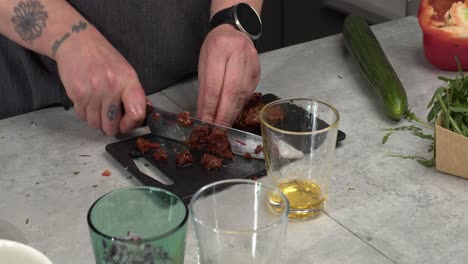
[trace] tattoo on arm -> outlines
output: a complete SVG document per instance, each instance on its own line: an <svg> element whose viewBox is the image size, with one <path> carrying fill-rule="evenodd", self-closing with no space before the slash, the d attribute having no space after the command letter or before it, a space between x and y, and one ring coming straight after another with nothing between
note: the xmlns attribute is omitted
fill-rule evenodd
<svg viewBox="0 0 468 264"><path fill-rule="evenodd" d="M108 110L107 115L108 119L111 121L115 120L115 118L116 120L119 114L119 110L117 106L113 105L111 105Z"/></svg>
<svg viewBox="0 0 468 264"><path fill-rule="evenodd" d="M65 40L69 38L71 33L65 33L61 38L55 41L52 47L52 55L54 58L56 54L58 49ZM72 33L78 33L82 31L87 28L87 23L81 20L80 20L78 24L74 25L71 26Z"/></svg>
<svg viewBox="0 0 468 264"><path fill-rule="evenodd" d="M52 47L52 56L55 57L57 51L60 46L66 39L70 37L70 35L71 34L67 33L63 35L60 39L55 41Z"/></svg>
<svg viewBox="0 0 468 264"><path fill-rule="evenodd" d="M87 23L81 20L80 20L78 24L72 26L72 32L78 33L83 30L86 29L87 25Z"/></svg>
<svg viewBox="0 0 468 264"><path fill-rule="evenodd" d="M48 17L47 12L45 12L44 7L39 1L35 0L28 0L26 1L21 1L18 5L14 7L14 15L11 19L15 26L15 30L24 41L31 43L35 39L41 36L43 30L46 26L46 21Z"/></svg>

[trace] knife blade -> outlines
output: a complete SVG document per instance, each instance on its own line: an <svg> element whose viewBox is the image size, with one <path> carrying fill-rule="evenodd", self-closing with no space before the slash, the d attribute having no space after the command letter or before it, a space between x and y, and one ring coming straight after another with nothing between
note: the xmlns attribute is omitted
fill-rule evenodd
<svg viewBox="0 0 468 264"><path fill-rule="evenodd" d="M146 122L152 134L180 142L186 142L194 126L205 125L211 127L215 127L226 131L227 137L230 143L232 152L236 155L243 156L246 152L250 153L251 157L257 159L264 159L263 152L255 154L255 150L257 146L262 145L262 138L255 134L228 127L223 126L207 122L191 117L193 124L190 126L185 127L179 124L177 118L177 114L166 111L153 106L147 105L147 113Z"/></svg>

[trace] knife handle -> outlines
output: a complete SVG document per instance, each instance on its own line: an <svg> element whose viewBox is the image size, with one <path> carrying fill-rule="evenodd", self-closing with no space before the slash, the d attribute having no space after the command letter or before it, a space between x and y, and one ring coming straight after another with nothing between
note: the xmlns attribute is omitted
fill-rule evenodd
<svg viewBox="0 0 468 264"><path fill-rule="evenodd" d="M153 112L153 108L152 103L149 99L147 99L146 108L145 119L144 117L143 123L139 126L142 127L146 127L148 125L148 121L147 120L149 115ZM123 104L121 104L121 109L122 115L121 114L122 118L125 114L126 113L125 108Z"/></svg>

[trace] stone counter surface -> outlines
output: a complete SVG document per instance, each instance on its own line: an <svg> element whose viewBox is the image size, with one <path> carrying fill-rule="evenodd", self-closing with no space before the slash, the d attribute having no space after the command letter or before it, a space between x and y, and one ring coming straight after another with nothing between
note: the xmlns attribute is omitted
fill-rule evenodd
<svg viewBox="0 0 468 264"><path fill-rule="evenodd" d="M385 145L380 144L384 133L381 129L400 125L384 117L378 99L361 76L354 61L345 50L341 36L338 35L266 53L261 55L262 77L258 90L264 93L273 93L281 97L311 97L328 102L337 107L341 115L340 129L347 134L346 140L338 147L326 213L310 221L302 222L290 222L285 243L286 263L466 263L468 256L468 205L468 180L437 172L434 168L426 168L413 161L387 157L383 153L390 152L428 156L427 142L404 133L394 134ZM91 204L100 196L116 188L140 184L105 152L105 145L120 139L107 137L78 120L74 111L52 108L0 121L0 238L16 240L30 245L45 253L55 263L94 263L85 215ZM436 88L442 84L437 79L438 75L451 76L455 74L436 70L424 58L421 35L416 18L412 17L377 25L373 29L407 91L410 105L417 115L424 117L426 112L425 106ZM177 112L184 109L195 113L197 86L196 81L187 81L151 96L151 100L164 109ZM196 263L194 235L189 224L185 263ZM108 168L113 174L109 177L100 176ZM134 135L149 132L145 127L136 131Z"/></svg>

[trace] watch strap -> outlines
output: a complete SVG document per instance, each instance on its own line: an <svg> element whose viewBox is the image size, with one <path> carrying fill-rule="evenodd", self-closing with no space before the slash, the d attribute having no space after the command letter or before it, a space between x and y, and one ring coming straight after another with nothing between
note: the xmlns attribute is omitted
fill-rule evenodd
<svg viewBox="0 0 468 264"><path fill-rule="evenodd" d="M212 18L210 22L210 30L211 30L220 25L228 23L228 24L232 24L237 27L235 24L234 14L234 10L235 6L233 6L222 10L216 13Z"/></svg>

